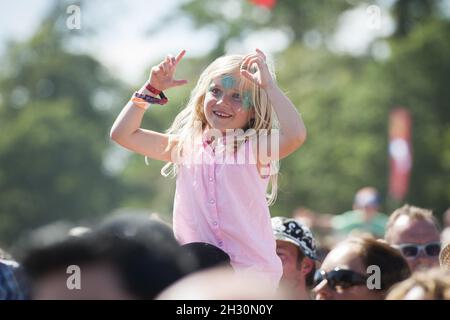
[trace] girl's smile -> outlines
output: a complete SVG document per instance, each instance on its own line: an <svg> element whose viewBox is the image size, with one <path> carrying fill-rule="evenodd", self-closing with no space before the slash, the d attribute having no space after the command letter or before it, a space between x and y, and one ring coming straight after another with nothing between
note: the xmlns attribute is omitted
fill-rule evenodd
<svg viewBox="0 0 450 320"><path fill-rule="evenodd" d="M210 127L222 130L244 128L247 126L254 113L254 111L249 108L250 102L250 94L244 91L244 97L242 97L238 86L239 82L235 79L239 77L231 75L226 75L220 77L214 78L205 96L204 107L204 113Z"/></svg>

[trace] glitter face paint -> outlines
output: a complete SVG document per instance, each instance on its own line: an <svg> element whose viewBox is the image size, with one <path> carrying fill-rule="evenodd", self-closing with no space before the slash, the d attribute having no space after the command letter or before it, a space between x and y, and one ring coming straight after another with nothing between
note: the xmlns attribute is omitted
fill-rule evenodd
<svg viewBox="0 0 450 320"><path fill-rule="evenodd" d="M246 91L243 93L242 104L242 105L245 110L249 110L251 108L252 104L252 95L250 91Z"/></svg>
<svg viewBox="0 0 450 320"><path fill-rule="evenodd" d="M237 83L233 76L229 75L225 75L227 76L222 77L221 82L222 86L226 89L232 89L236 84Z"/></svg>
<svg viewBox="0 0 450 320"><path fill-rule="evenodd" d="M231 75L226 75L222 77L221 82L222 86L227 90L232 89L236 86L237 82L235 78ZM242 105L245 110L249 110L252 105L252 98L251 100L252 95L250 91L245 91L242 96Z"/></svg>

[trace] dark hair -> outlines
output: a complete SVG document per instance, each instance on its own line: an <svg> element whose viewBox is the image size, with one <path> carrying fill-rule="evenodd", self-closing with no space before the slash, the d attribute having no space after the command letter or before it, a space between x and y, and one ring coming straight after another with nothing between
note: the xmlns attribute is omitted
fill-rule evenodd
<svg viewBox="0 0 450 320"><path fill-rule="evenodd" d="M369 237L354 237L344 241L344 243L355 244L360 246L359 255L366 269L369 266L374 265L379 267L381 271L381 291L387 291L393 285L398 282L402 281L410 276L411 272L406 261L399 251L393 248L387 244Z"/></svg>
<svg viewBox="0 0 450 320"><path fill-rule="evenodd" d="M32 280L36 280L51 272L60 270L72 264L83 265L98 263L109 263L117 272L126 290L138 299L153 299L165 288L193 270L193 263L184 253L176 241L170 229L162 223L149 218L132 215L113 217L91 233L78 237L69 237L61 241L42 248L32 249L24 260L24 266Z"/></svg>
<svg viewBox="0 0 450 320"><path fill-rule="evenodd" d="M308 288L312 288L313 287L314 277L316 269L315 261L312 259L311 259L313 266L309 273L305 276L305 281L306 285ZM299 247L298 251L297 266L298 267L302 266L301 265L301 264L306 257Z"/></svg>
<svg viewBox="0 0 450 320"><path fill-rule="evenodd" d="M208 243L198 242L184 244L182 247L187 253L187 254L195 259L197 263L197 270L202 270L218 266L227 266L231 267L230 258L226 252L219 248L213 245Z"/></svg>

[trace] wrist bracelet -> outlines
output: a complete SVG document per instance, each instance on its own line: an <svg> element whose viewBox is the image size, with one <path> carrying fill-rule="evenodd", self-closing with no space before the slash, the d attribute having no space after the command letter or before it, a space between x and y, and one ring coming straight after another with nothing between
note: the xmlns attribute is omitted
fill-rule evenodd
<svg viewBox="0 0 450 320"><path fill-rule="evenodd" d="M153 104L157 104L164 105L168 102L168 98L165 96L163 92L160 92L159 97L160 95L160 99L152 96L143 94L136 92L134 93L134 97L140 98L148 103Z"/></svg>
<svg viewBox="0 0 450 320"><path fill-rule="evenodd" d="M140 108L146 110L148 109L150 104L146 101L140 98L136 97L132 97L131 100L132 102L135 106Z"/></svg>
<svg viewBox="0 0 450 320"><path fill-rule="evenodd" d="M155 88L149 83L151 82L148 82L145 87L146 89L156 95L160 95L160 94L162 91Z"/></svg>

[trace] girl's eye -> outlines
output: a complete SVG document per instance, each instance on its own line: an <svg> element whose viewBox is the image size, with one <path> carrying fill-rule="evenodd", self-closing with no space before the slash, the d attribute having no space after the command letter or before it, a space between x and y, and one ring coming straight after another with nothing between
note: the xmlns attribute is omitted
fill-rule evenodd
<svg viewBox="0 0 450 320"><path fill-rule="evenodd" d="M211 88L210 90L213 94L214 95L216 96L220 94L221 93L220 89L216 88Z"/></svg>
<svg viewBox="0 0 450 320"><path fill-rule="evenodd" d="M241 102L239 101L241 101L241 97L239 93L234 93L232 96L233 100Z"/></svg>

